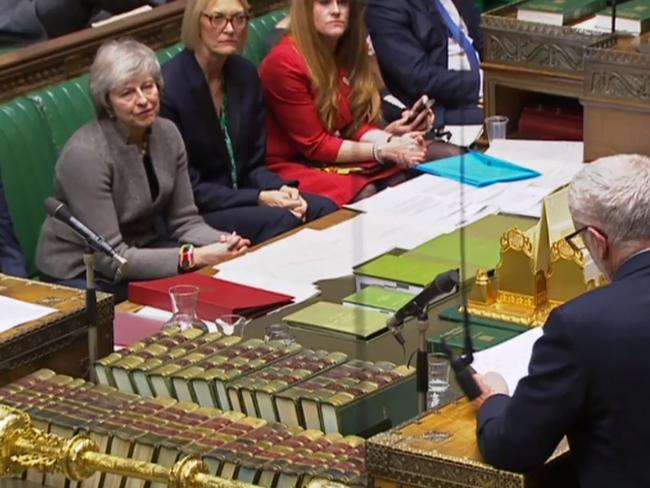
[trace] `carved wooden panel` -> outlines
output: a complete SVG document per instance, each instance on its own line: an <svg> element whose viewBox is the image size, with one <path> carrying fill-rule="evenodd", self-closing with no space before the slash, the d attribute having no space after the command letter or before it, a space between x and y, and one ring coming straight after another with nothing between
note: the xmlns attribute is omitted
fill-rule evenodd
<svg viewBox="0 0 650 488"><path fill-rule="evenodd" d="M489 63L498 63L546 69L556 71L573 72L583 70L584 49L594 44L606 42L610 35L578 30L567 27L562 27L519 21L511 17L488 14L483 16L483 24L485 41L484 60Z"/></svg>
<svg viewBox="0 0 650 488"><path fill-rule="evenodd" d="M631 103L646 106L650 98L650 55L613 49L588 49L585 58L585 96L591 99L595 97L606 99L617 99L626 100Z"/></svg>

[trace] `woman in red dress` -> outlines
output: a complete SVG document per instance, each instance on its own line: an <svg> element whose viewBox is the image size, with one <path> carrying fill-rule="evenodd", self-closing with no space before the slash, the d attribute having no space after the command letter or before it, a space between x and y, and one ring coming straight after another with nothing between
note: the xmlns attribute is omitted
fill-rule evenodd
<svg viewBox="0 0 650 488"><path fill-rule="evenodd" d="M380 130L380 97L370 66L367 50L362 0L294 0L291 7L291 20L289 32L269 54L260 68L268 109L267 164L284 178L299 180L301 190L326 196L340 205L369 196L384 187L404 180L407 170L424 160L426 153L421 132L413 132L413 128L432 124L432 114L423 112L414 122L406 123L404 118Z"/></svg>

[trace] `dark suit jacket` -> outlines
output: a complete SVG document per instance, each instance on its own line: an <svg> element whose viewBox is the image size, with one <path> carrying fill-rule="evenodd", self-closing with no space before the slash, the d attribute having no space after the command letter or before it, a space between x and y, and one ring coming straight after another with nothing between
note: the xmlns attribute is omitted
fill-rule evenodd
<svg viewBox="0 0 650 488"><path fill-rule="evenodd" d="M27 276L26 266L26 262L14 233L12 221L6 201L2 184L0 180L0 272L11 275L25 277Z"/></svg>
<svg viewBox="0 0 650 488"><path fill-rule="evenodd" d="M444 123L444 113L445 109L477 105L480 80L478 73L467 71L456 71L448 70L448 52L447 47L449 34L440 14L432 0L367 0L366 21L385 84L392 94L410 107L423 93L436 100L435 109L438 123ZM468 29L480 56L482 49L482 34L480 26L480 13L472 0L453 0Z"/></svg>
<svg viewBox="0 0 650 488"><path fill-rule="evenodd" d="M568 437L582 488L605 487L609 488L650 487L650 422L647 416L650 397L650 255L649 251L633 257L621 266L611 284L587 293L555 310L548 319L543 335L535 344L529 368L529 375L521 380L512 398L502 395L492 397L484 403L478 414L478 438L481 451L488 462L500 468L518 471L529 470L544 463L564 435Z"/></svg>
<svg viewBox="0 0 650 488"><path fill-rule="evenodd" d="M187 150L191 180L196 204L202 213L240 206L258 205L258 197L261 190L277 189L287 183L266 167L266 112L261 83L255 67L251 62L238 55L229 56L224 66L228 121L237 165L239 188L234 190L231 178L231 163L224 137L205 76L192 51L186 49L165 65L163 71L165 85L160 114L172 120L180 130Z"/></svg>

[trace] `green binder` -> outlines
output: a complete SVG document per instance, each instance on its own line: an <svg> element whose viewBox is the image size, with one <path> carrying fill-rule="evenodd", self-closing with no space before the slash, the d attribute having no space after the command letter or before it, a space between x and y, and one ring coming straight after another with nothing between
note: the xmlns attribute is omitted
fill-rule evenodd
<svg viewBox="0 0 650 488"><path fill-rule="evenodd" d="M480 351L504 342L518 335L524 331L512 331L493 327L478 325L470 325L470 331L475 351ZM442 343L443 337L447 344L453 348L462 349L464 345L464 336L463 323L460 324L452 324L442 333L431 336L428 340L428 346L429 352L443 352Z"/></svg>
<svg viewBox="0 0 650 488"><path fill-rule="evenodd" d="M346 334L364 339L368 339L386 330L386 314L366 309L346 306L340 304L321 301L310 305L285 317L284 320L289 324L300 327L315 328Z"/></svg>
<svg viewBox="0 0 650 488"><path fill-rule="evenodd" d="M353 306L364 308L386 313L394 313L413 299L413 295L408 293L388 288L373 286L369 286L348 296L343 299L343 304Z"/></svg>
<svg viewBox="0 0 650 488"><path fill-rule="evenodd" d="M470 314L469 319L471 325L478 325L491 327L520 333L529 329L528 327L487 318L475 316ZM455 305L440 312L438 316L443 320L454 322L463 322L464 318L463 314L459 310L459 306Z"/></svg>
<svg viewBox="0 0 650 488"><path fill-rule="evenodd" d="M424 287L432 282L438 275L452 269L445 263L440 263L432 260L420 258L416 256L409 257L405 255L397 256L390 254L384 254L372 260L362 264L354 268L354 274L357 281L357 289L361 289L367 286L380 286L394 288L408 292L412 294L419 293Z"/></svg>

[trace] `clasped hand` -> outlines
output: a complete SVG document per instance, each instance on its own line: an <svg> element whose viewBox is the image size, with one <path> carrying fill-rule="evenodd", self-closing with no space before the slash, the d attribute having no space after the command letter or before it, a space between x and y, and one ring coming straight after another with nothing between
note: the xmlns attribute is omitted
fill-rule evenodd
<svg viewBox="0 0 650 488"><path fill-rule="evenodd" d="M392 137L390 141L381 146L381 151L382 157L386 160L394 162L397 166L403 169L412 168L426 159L427 150L422 132L411 132L399 137Z"/></svg>
<svg viewBox="0 0 650 488"><path fill-rule="evenodd" d="M291 213L299 219L304 221L306 216L307 207L307 203L301 196L298 189L284 184L279 190L267 190L260 192L258 199L260 205L275 207L287 208Z"/></svg>
<svg viewBox="0 0 650 488"><path fill-rule="evenodd" d="M237 256L247 250L250 245L250 240L246 239L234 232L230 234L222 234L219 239L219 242L195 248L194 253L194 258L195 266L200 268L205 266L214 265L227 259Z"/></svg>

